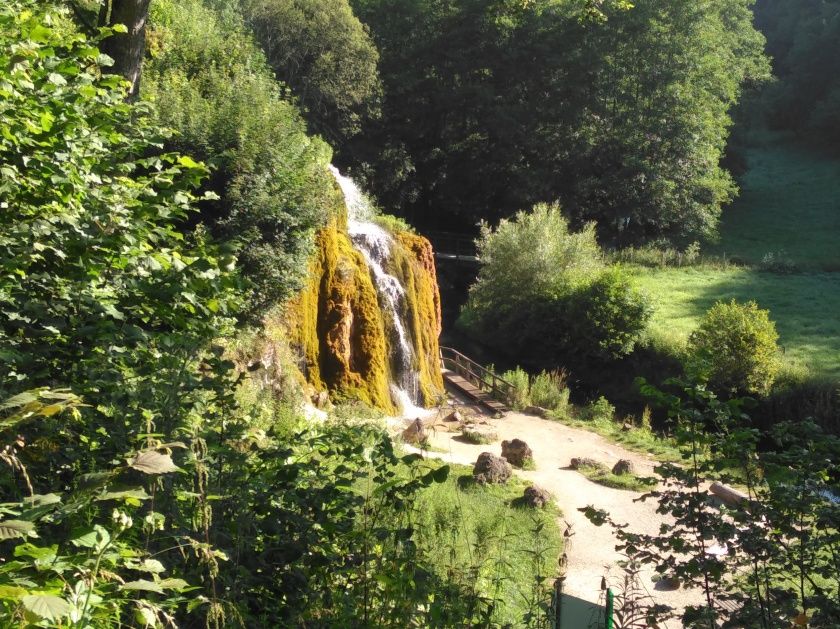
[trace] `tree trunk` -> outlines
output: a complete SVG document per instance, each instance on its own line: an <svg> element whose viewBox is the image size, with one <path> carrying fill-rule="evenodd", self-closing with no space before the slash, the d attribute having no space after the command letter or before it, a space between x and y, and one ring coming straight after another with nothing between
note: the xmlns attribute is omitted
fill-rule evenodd
<svg viewBox="0 0 840 629"><path fill-rule="evenodd" d="M136 99L139 93L142 64L145 51L145 28L151 0L104 0L100 14L100 24L111 26L122 23L127 29L127 33L116 33L103 41L102 51L114 59L114 64L111 69L113 73L123 75L131 84L129 95L130 100Z"/></svg>

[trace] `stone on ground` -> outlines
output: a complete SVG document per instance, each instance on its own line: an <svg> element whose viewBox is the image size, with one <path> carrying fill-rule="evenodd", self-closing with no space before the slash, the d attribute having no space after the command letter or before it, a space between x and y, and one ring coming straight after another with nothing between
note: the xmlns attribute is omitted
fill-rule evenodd
<svg viewBox="0 0 840 629"><path fill-rule="evenodd" d="M620 459L614 466L612 469L612 473L616 475L624 475L631 474L635 473L635 467L632 461L625 459Z"/></svg>
<svg viewBox="0 0 840 629"><path fill-rule="evenodd" d="M592 468L604 467L601 463L591 458L583 457L576 457L571 459L570 464L571 469L576 470L580 469L582 467L594 467Z"/></svg>
<svg viewBox="0 0 840 629"><path fill-rule="evenodd" d="M524 491L523 497L525 504L533 508L543 508L550 500L550 495L548 491L536 485L533 485L526 488Z"/></svg>
<svg viewBox="0 0 840 629"><path fill-rule="evenodd" d="M415 445L419 445L427 441L428 437L424 426L420 418L416 418L402 433L402 438L405 443Z"/></svg>
<svg viewBox="0 0 840 629"><path fill-rule="evenodd" d="M473 473L474 480L480 484L487 484L492 483L505 484L512 474L512 468L506 460L489 452L483 452L479 456L474 466Z"/></svg>
<svg viewBox="0 0 840 629"><path fill-rule="evenodd" d="M510 441L504 440L501 445L502 451L501 456L513 465L520 468L526 465L526 462L533 460L533 452L526 442L516 438Z"/></svg>

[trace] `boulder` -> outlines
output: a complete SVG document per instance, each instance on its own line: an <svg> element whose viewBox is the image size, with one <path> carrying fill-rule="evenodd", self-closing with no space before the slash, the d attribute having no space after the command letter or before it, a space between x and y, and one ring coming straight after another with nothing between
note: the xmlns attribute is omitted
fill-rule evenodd
<svg viewBox="0 0 840 629"><path fill-rule="evenodd" d="M312 395L311 398L312 404L317 408L322 410L328 407L330 401L328 393L325 391L321 391Z"/></svg>
<svg viewBox="0 0 840 629"><path fill-rule="evenodd" d="M479 456L474 466L473 473L474 480L480 484L494 483L505 484L512 474L512 468L506 460L489 452L483 452Z"/></svg>
<svg viewBox="0 0 840 629"><path fill-rule="evenodd" d="M528 487L524 490L523 497L525 504L533 508L543 508L550 500L550 495L548 491L536 485L533 485Z"/></svg>
<svg viewBox="0 0 840 629"><path fill-rule="evenodd" d="M428 437L426 430L420 418L416 418L402 433L402 438L405 443L415 445L419 445L427 441Z"/></svg>
<svg viewBox="0 0 840 629"><path fill-rule="evenodd" d="M635 467L632 461L625 459L621 459L612 467L612 473L617 475L635 474Z"/></svg>
<svg viewBox="0 0 840 629"><path fill-rule="evenodd" d="M593 459L585 457L576 457L571 459L570 464L571 469L576 470L580 469L582 467L604 467L601 463Z"/></svg>
<svg viewBox="0 0 840 629"><path fill-rule="evenodd" d="M514 439L510 441L504 440L501 445L502 451L501 456L513 465L520 468L533 458L533 453L527 443L519 439Z"/></svg>
<svg viewBox="0 0 840 629"><path fill-rule="evenodd" d="M536 416L545 419L547 419L550 411L542 407L531 405L533 406L527 406L522 413Z"/></svg>
<svg viewBox="0 0 840 629"><path fill-rule="evenodd" d="M464 441L475 444L489 444L498 440L498 434L493 430L492 426L487 425L467 424L462 429L462 437Z"/></svg>
<svg viewBox="0 0 840 629"><path fill-rule="evenodd" d="M459 411L455 410L445 416L442 420L444 422L457 422L459 423L463 421L463 416Z"/></svg>

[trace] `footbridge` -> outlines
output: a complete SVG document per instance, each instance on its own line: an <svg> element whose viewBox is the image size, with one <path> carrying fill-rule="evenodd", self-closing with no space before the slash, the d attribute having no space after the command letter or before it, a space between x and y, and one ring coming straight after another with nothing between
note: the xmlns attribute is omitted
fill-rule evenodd
<svg viewBox="0 0 840 629"><path fill-rule="evenodd" d="M487 409L495 415L505 414L510 409L501 401L511 399L514 386L494 373L453 348L441 347L440 352L441 367L444 380L446 385Z"/></svg>
<svg viewBox="0 0 840 629"><path fill-rule="evenodd" d="M477 265L479 261L476 246L473 237L467 235L451 232L437 232L433 231L425 234L429 241L432 243L436 259L440 261Z"/></svg>

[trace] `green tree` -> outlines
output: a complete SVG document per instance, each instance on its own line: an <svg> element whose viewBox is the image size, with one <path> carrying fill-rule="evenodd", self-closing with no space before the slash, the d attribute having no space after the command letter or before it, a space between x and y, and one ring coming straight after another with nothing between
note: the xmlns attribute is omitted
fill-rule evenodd
<svg viewBox="0 0 840 629"><path fill-rule="evenodd" d="M335 146L360 130L360 122L363 117L375 115L381 90L377 66L379 56L366 28L356 18L347 0L248 0L242 4L246 21L260 43L277 78L291 87L314 131L323 135Z"/></svg>
<svg viewBox="0 0 840 629"><path fill-rule="evenodd" d="M251 287L245 301L248 315L256 320L301 287L314 241L314 231L343 203L327 167L333 154L326 143L307 134L305 123L295 105L286 98L267 65L264 56L246 30L236 4L217 2L218 10L199 0L158 0L153 4L149 42L151 58L147 64L143 95L155 105L157 122L176 131L167 144L177 150L190 151L215 169L204 188L217 193L220 198L201 202L201 217L218 239L237 245L240 267Z"/></svg>
<svg viewBox="0 0 840 629"><path fill-rule="evenodd" d="M580 3L535 2L505 3L483 0L455 3L423 1L356 0L357 13L370 26L382 56L381 71L385 91L382 119L370 123L364 135L351 146L376 194L390 207L397 207L419 225L472 227L478 217L493 221L541 201L559 200L576 225L597 220L600 240L622 245L664 236L676 240L714 235L722 205L736 192L732 180L719 166L730 122L729 110L738 100L742 84L767 77L761 37L752 27L751 0L684 2L677 0L636 2L632 9L608 3L600 5L606 20L580 20Z"/></svg>
<svg viewBox="0 0 840 629"><path fill-rule="evenodd" d="M773 384L778 368L778 335L774 322L769 319L769 311L760 309L754 301L740 304L733 300L729 303L718 302L706 313L698 329L690 335L686 370L693 376L707 382L715 391L746 394L767 394Z"/></svg>

